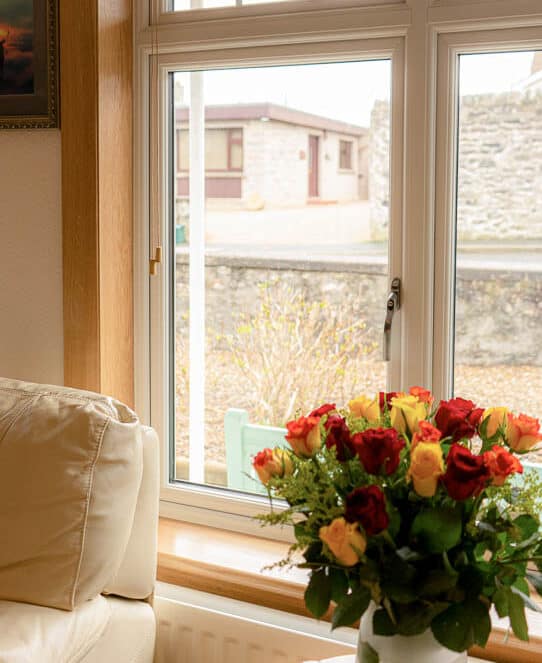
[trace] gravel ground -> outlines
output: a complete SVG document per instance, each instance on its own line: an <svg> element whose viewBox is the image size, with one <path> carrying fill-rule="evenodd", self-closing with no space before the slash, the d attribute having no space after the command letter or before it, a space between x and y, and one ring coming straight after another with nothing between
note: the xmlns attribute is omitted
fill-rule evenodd
<svg viewBox="0 0 542 663"><path fill-rule="evenodd" d="M456 366L455 393L472 400L481 407L506 406L516 413L522 412L542 419L542 367L532 366ZM207 384L206 421L206 444L205 455L206 461L225 462L223 424L225 412L231 407L246 409L249 413L251 423L258 423L252 412L256 396L251 389L251 385L240 374L228 353L217 354L213 355L212 367ZM359 391L370 394L379 391L384 383L385 365L381 362L365 362L363 378L358 381ZM188 457L188 443L186 407L186 394L178 394L177 440L177 457L184 458ZM350 396L336 394L321 400L342 403ZM534 459L542 461L542 453L533 454ZM279 420L267 424L284 425Z"/></svg>

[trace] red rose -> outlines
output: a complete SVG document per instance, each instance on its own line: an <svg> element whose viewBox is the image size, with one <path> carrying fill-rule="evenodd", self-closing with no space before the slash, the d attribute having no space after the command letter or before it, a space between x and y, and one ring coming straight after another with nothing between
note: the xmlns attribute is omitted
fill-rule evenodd
<svg viewBox="0 0 542 663"><path fill-rule="evenodd" d="M316 409L311 412L308 416L311 417L321 417L330 412L336 409L336 405L334 404L323 404L323 405Z"/></svg>
<svg viewBox="0 0 542 663"><path fill-rule="evenodd" d="M365 470L370 474L376 475L382 473L389 475L396 471L400 460L400 451L405 445L404 439L399 438L397 431L392 428L385 429L381 428L376 428L357 433L352 438L352 442L355 453L357 454Z"/></svg>
<svg viewBox="0 0 542 663"><path fill-rule="evenodd" d="M345 419L337 415L331 415L323 426L327 432L325 445L329 449L335 446L337 459L342 462L352 458L353 454L352 439Z"/></svg>
<svg viewBox="0 0 542 663"><path fill-rule="evenodd" d="M472 401L460 397L441 402L435 416L435 421L439 429L442 433L443 437L452 437L453 441L456 442L462 439L471 439L476 432L477 427L483 414L483 409L475 407Z"/></svg>
<svg viewBox="0 0 542 663"><path fill-rule="evenodd" d="M484 455L474 455L465 447L455 442L451 447L446 460L446 471L442 480L451 498L460 501L465 500L480 493L492 478L488 467Z"/></svg>
<svg viewBox="0 0 542 663"><path fill-rule="evenodd" d="M500 445L495 445L488 451L483 454L487 468L488 467L492 480L492 485L497 486L501 486L505 484L506 479L510 474L517 473L523 473L523 467L517 458Z"/></svg>
<svg viewBox="0 0 542 663"><path fill-rule="evenodd" d="M366 487L357 488L346 497L346 506L345 519L350 523L359 522L368 536L372 536L386 529L389 524L389 517L386 510L385 496L381 489L374 485Z"/></svg>
<svg viewBox="0 0 542 663"><path fill-rule="evenodd" d="M379 406L382 413L386 411L391 409L391 400L399 395L399 392L379 392L378 397L379 395Z"/></svg>

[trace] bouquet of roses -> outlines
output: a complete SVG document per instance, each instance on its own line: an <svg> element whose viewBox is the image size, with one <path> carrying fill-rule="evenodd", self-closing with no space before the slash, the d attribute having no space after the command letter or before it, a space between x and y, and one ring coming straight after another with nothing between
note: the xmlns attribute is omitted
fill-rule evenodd
<svg viewBox="0 0 542 663"><path fill-rule="evenodd" d="M536 470L523 467L520 457L542 440L539 421L522 414L516 416L501 406L483 410L470 401L458 397L434 406L431 392L416 386L407 393L381 393L374 398L361 396L349 402L345 410L328 403L287 424L286 446L263 450L253 458L253 466L271 496L285 500L288 507L259 517L264 524L293 524L297 544L293 544L288 562L310 570L310 580L305 592L306 607L317 617L322 617L333 603L332 627L353 625L374 602L373 632L378 635L418 635L429 629L442 646L461 653L474 644L485 646L491 630L490 609L493 605L500 617L509 617L513 633L522 640L529 639L524 607L539 609L530 592L542 593L542 539L539 515L542 493ZM301 549L304 561L293 563L291 554Z"/></svg>

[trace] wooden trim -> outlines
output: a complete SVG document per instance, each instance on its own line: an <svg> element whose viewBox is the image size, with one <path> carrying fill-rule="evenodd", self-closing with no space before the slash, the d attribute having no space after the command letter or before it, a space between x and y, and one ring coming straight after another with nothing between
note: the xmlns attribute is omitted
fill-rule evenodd
<svg viewBox="0 0 542 663"><path fill-rule="evenodd" d="M222 530L161 518L159 526L158 577L160 581L304 616L308 615L303 598L306 581L306 575L298 569L262 572L262 568L282 559L288 548L288 544ZM494 628L486 648L473 647L469 652L470 656L500 663L532 663L542 660L542 637L532 637L529 643L522 642L511 636L505 640L505 632ZM329 612L323 619L330 621Z"/></svg>
<svg viewBox="0 0 542 663"><path fill-rule="evenodd" d="M108 393L129 404L133 403L133 311L132 132L132 4L130 0L60 0L61 103L62 123L62 178L64 317L64 380L66 385Z"/></svg>

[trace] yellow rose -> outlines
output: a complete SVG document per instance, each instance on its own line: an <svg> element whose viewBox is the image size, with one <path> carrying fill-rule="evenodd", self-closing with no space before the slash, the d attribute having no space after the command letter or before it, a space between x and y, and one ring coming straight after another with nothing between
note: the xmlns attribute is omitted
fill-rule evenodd
<svg viewBox="0 0 542 663"><path fill-rule="evenodd" d="M360 395L360 396L348 402L348 406L350 410L355 417L364 417L369 423L374 423L378 421L380 417L380 411L379 404L377 399L372 399L364 395Z"/></svg>
<svg viewBox="0 0 542 663"><path fill-rule="evenodd" d="M427 415L427 409L425 403L421 402L416 396L410 395L392 398L390 414L392 427L399 433L402 434L410 432L412 434L418 431L420 421L425 420Z"/></svg>
<svg viewBox="0 0 542 663"><path fill-rule="evenodd" d="M489 439L494 436L500 427L507 424L507 416L509 412L508 408L504 407L493 407L485 410L482 419L482 423L487 419L489 419L486 430L486 435Z"/></svg>
<svg viewBox="0 0 542 663"><path fill-rule="evenodd" d="M292 474L293 470L293 463L288 453L279 447L272 450L267 448L259 452L253 459L253 466L261 482L266 485L272 477L281 477Z"/></svg>
<svg viewBox="0 0 542 663"><path fill-rule="evenodd" d="M329 548L339 563L345 566L354 566L359 560L359 555L364 553L366 548L366 541L365 537L358 529L359 523L347 523L343 517L333 519L330 525L321 527L319 531L319 537Z"/></svg>
<svg viewBox="0 0 542 663"><path fill-rule="evenodd" d="M407 476L408 480L412 480L415 492L422 497L432 497L436 491L439 478L444 472L443 454L440 444L431 441L429 442L419 442L411 453L411 461Z"/></svg>

